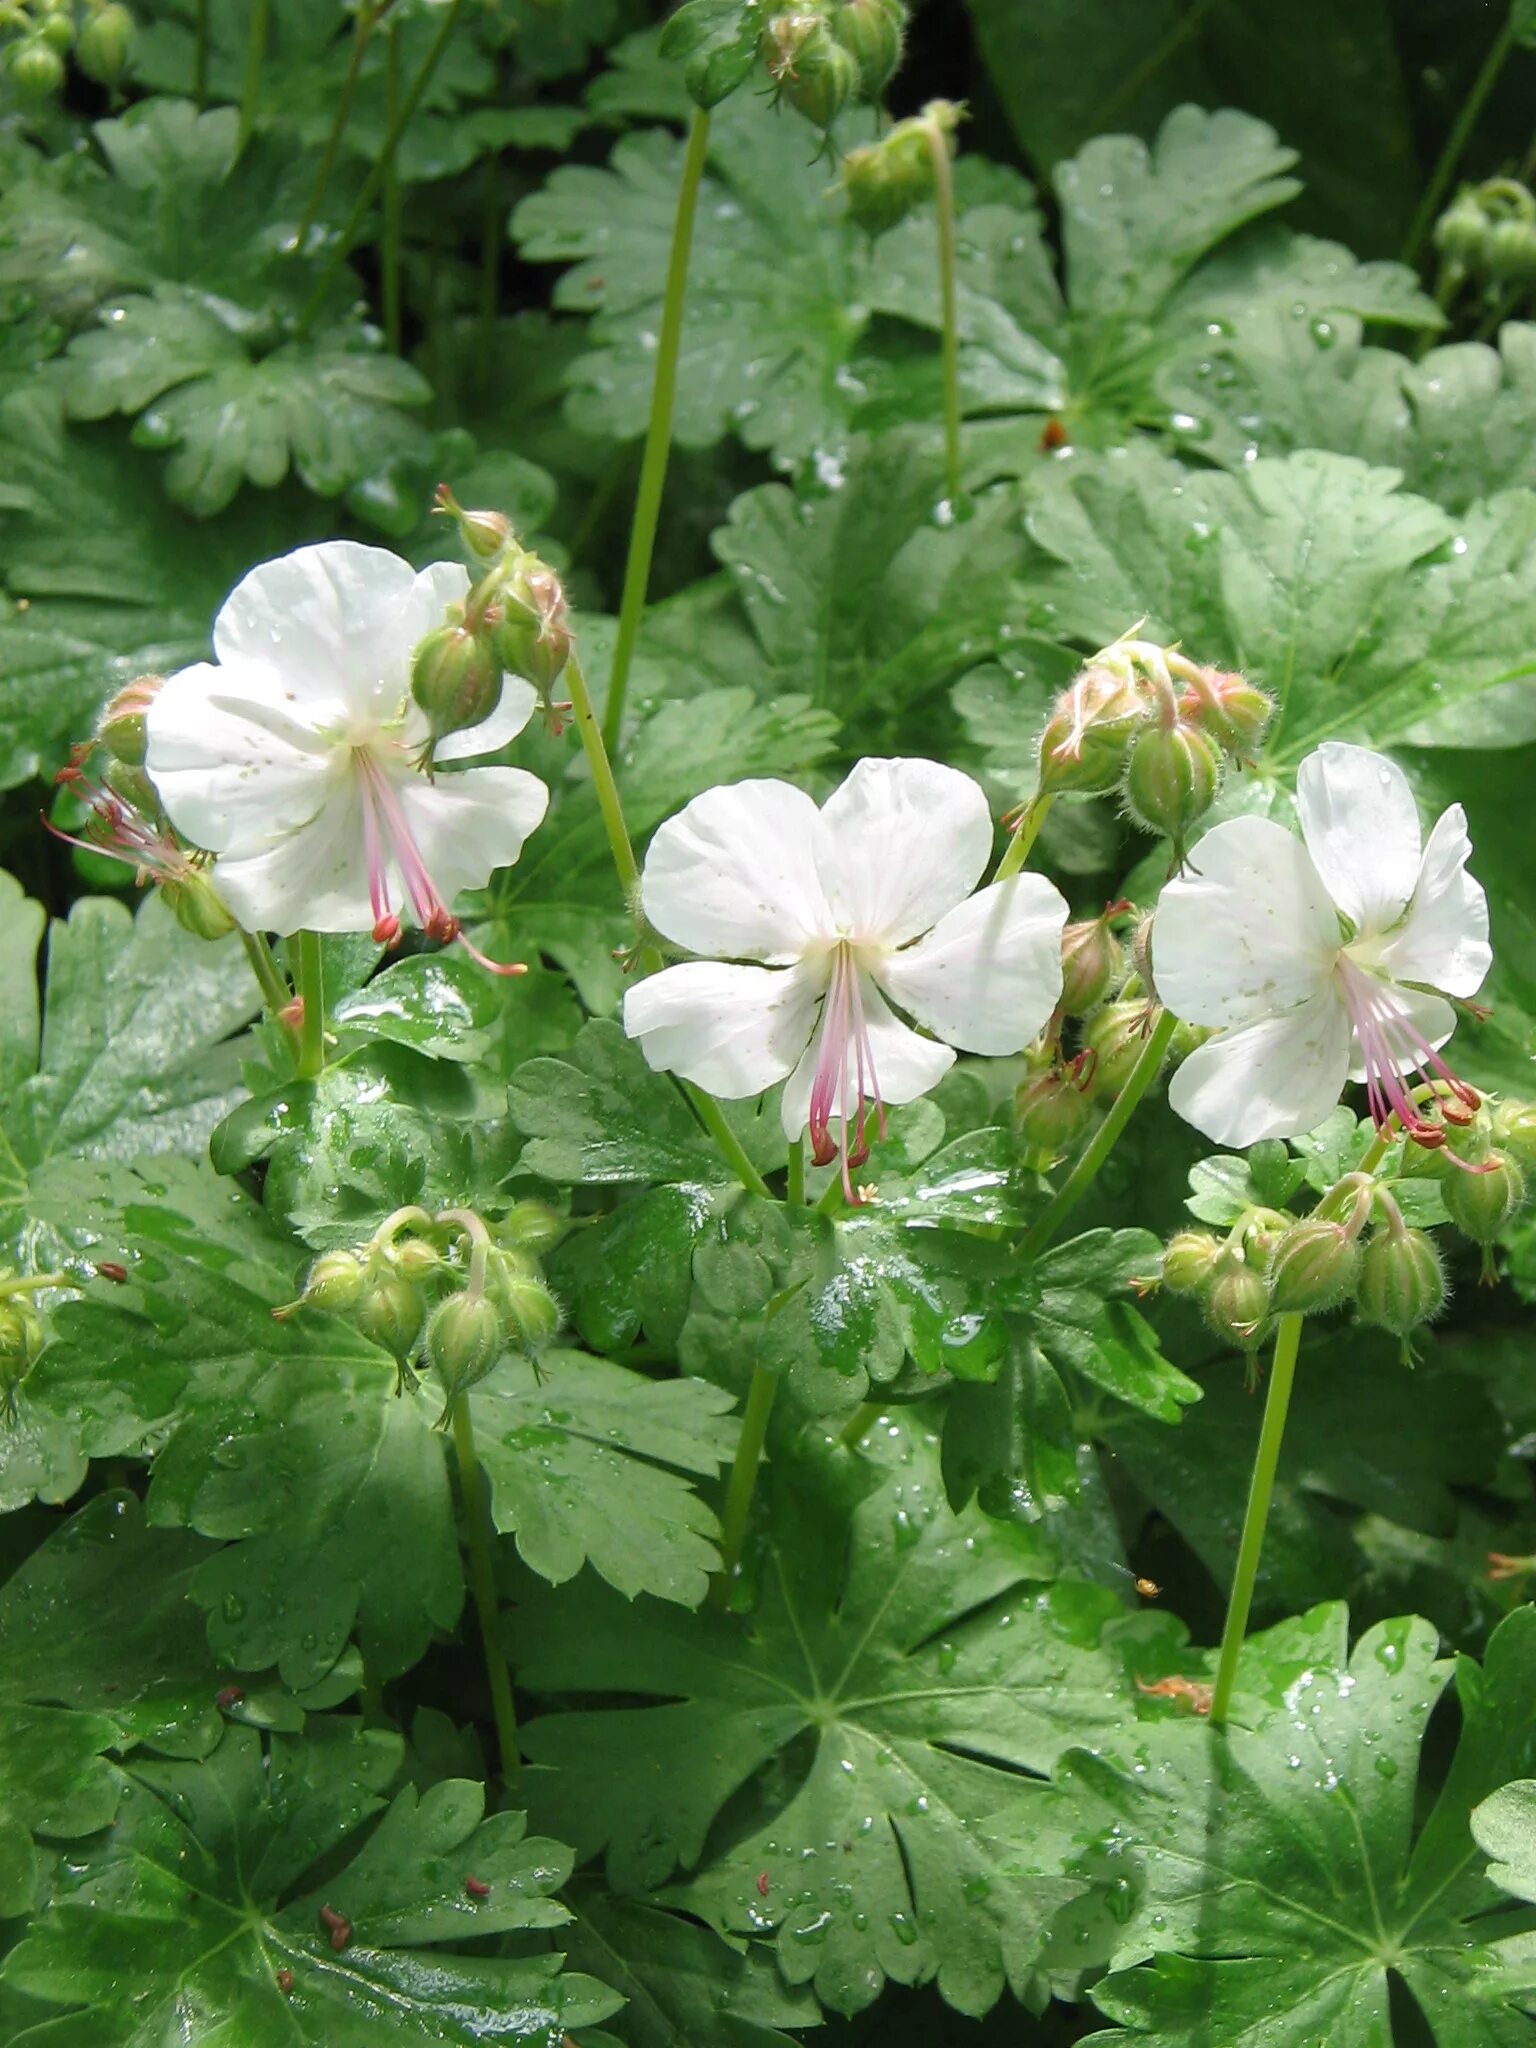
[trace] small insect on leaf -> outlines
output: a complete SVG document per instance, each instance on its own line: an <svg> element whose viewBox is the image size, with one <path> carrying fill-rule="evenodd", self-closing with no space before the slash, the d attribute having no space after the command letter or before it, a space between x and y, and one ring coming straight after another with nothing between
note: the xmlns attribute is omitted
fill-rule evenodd
<svg viewBox="0 0 1536 2048"><path fill-rule="evenodd" d="M275 1980L280 1991L286 1996L291 1994L294 1981L293 1972L286 1968L281 1968L276 1973Z"/></svg>
<svg viewBox="0 0 1536 2048"><path fill-rule="evenodd" d="M756 1881L756 1888L759 1894L764 1897L768 1896L770 1885L769 1873L765 1871L758 1874Z"/></svg>
<svg viewBox="0 0 1536 2048"><path fill-rule="evenodd" d="M352 1939L352 1923L346 1917L330 1906L324 1904L320 1909L319 1917L328 1934L331 1948L337 1952L344 1950Z"/></svg>
<svg viewBox="0 0 1536 2048"><path fill-rule="evenodd" d="M1039 446L1042 453L1049 453L1057 451L1068 445L1068 434L1061 420L1053 416L1046 420L1039 438Z"/></svg>
<svg viewBox="0 0 1536 2048"><path fill-rule="evenodd" d="M1138 1690L1146 1695L1168 1699L1176 1703L1183 1711L1199 1716L1209 1715L1214 1687L1174 1673L1150 1684L1137 1675L1135 1681Z"/></svg>
<svg viewBox="0 0 1536 2048"><path fill-rule="evenodd" d="M1158 1583L1142 1575L1135 1580L1135 1589L1140 1596L1149 1600L1159 1598L1162 1589Z"/></svg>
<svg viewBox="0 0 1536 2048"><path fill-rule="evenodd" d="M101 1261L96 1263L95 1269L99 1277L120 1284L126 1283L129 1274L125 1265L115 1261Z"/></svg>
<svg viewBox="0 0 1536 2048"><path fill-rule="evenodd" d="M486 1882L472 1875L466 1875L464 1882L465 1891L471 1898L482 1899L489 1896L491 1888Z"/></svg>
<svg viewBox="0 0 1536 2048"><path fill-rule="evenodd" d="M216 1695L215 1704L222 1712L242 1702L244 1696L241 1686L231 1684L221 1689Z"/></svg>

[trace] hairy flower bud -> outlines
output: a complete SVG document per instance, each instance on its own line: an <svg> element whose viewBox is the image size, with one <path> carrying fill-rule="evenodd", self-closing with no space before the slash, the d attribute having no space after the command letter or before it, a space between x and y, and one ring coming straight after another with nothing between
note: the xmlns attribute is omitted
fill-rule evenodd
<svg viewBox="0 0 1536 2048"><path fill-rule="evenodd" d="M415 1286L398 1275L383 1275L374 1279L357 1302L353 1319L360 1332L401 1361L407 1357L421 1332L424 1310L421 1294Z"/></svg>
<svg viewBox="0 0 1536 2048"><path fill-rule="evenodd" d="M446 1298L436 1306L426 1326L425 1351L446 1395L445 1419L455 1399L485 1378L506 1346L502 1320L495 1304L488 1297L459 1293Z"/></svg>
<svg viewBox="0 0 1536 2048"><path fill-rule="evenodd" d="M1423 1231L1401 1227L1382 1231L1369 1240L1361 1256L1355 1295L1362 1318L1405 1340L1412 1331L1438 1314L1446 1299L1446 1286L1441 1256L1432 1238Z"/></svg>
<svg viewBox="0 0 1536 2048"><path fill-rule="evenodd" d="M2 53L5 70L20 99L36 102L54 96L63 85L65 73L64 61L58 50L40 33L8 44Z"/></svg>
<svg viewBox="0 0 1536 2048"><path fill-rule="evenodd" d="M1485 232L1480 270L1492 281L1507 284L1524 284L1536 276L1536 223L1526 219L1505 219L1493 223Z"/></svg>
<svg viewBox="0 0 1536 2048"><path fill-rule="evenodd" d="M237 928L236 921L205 871L201 867L190 866L186 873L163 883L161 893L180 926L193 936L210 942L227 936Z"/></svg>
<svg viewBox="0 0 1536 2048"><path fill-rule="evenodd" d="M510 521L503 513L493 510L467 510L459 504L448 485L442 482L435 492L434 510L438 514L452 519L468 552L481 561L492 561L513 539L513 529Z"/></svg>
<svg viewBox="0 0 1536 2048"><path fill-rule="evenodd" d="M109 700L98 718L96 737L117 762L142 768L146 751L145 715L165 679L158 674L145 674L126 685Z"/></svg>
<svg viewBox="0 0 1536 2048"><path fill-rule="evenodd" d="M1465 186L1436 222L1433 236L1435 247L1447 261L1464 270L1478 268L1488 223L1475 189Z"/></svg>
<svg viewBox="0 0 1536 2048"><path fill-rule="evenodd" d="M1132 741L1125 765L1124 792L1127 809L1138 824L1171 840L1178 855L1191 829L1213 803L1221 774L1218 752L1204 732L1181 717L1170 725L1148 725Z"/></svg>
<svg viewBox="0 0 1536 2048"><path fill-rule="evenodd" d="M1115 906L1096 919L1066 925L1062 935L1063 987L1059 1007L1067 1016L1082 1017L1105 1001L1121 979L1125 953L1108 920L1125 906Z"/></svg>
<svg viewBox="0 0 1536 2048"><path fill-rule="evenodd" d="M424 1237L407 1236L396 1240L388 1246L386 1256L391 1269L407 1282L420 1284L433 1278L443 1270L444 1260L439 1249Z"/></svg>
<svg viewBox="0 0 1536 2048"><path fill-rule="evenodd" d="M1205 733L1226 752L1245 759L1253 755L1273 715L1273 699L1240 675L1207 668L1181 670L1186 686L1178 701L1182 716Z"/></svg>
<svg viewBox="0 0 1536 2048"><path fill-rule="evenodd" d="M1038 786L1045 793L1103 794L1117 786L1123 776L1127 746L1148 716L1148 707L1132 680L1112 669L1092 666L1085 669L1059 698L1040 736Z"/></svg>
<svg viewBox="0 0 1536 2048"><path fill-rule="evenodd" d="M859 76L859 95L867 101L878 102L900 63L906 22L906 10L899 0L844 0L832 10L831 23L833 36L855 61Z"/></svg>
<svg viewBox="0 0 1536 2048"><path fill-rule="evenodd" d="M311 1263L300 1299L305 1303L331 1313L346 1313L358 1304L368 1284L368 1271L364 1260L351 1250L335 1249L321 1254Z"/></svg>
<svg viewBox="0 0 1536 2048"><path fill-rule="evenodd" d="M953 152L953 138L965 110L959 104L937 99L928 103L919 115L899 121L877 142L850 151L843 160L841 183L852 219L868 233L876 236L893 227L935 192L935 144Z"/></svg>
<svg viewBox="0 0 1536 2048"><path fill-rule="evenodd" d="M1521 1101L1505 1101L1498 1106L1494 1118L1494 1134L1498 1143L1509 1151L1524 1168L1536 1163L1536 1103Z"/></svg>
<svg viewBox="0 0 1536 2048"><path fill-rule="evenodd" d="M529 1261L514 1252L493 1257L491 1268L491 1289L505 1319L510 1337L526 1352L534 1354L557 1335L563 1319L559 1303Z"/></svg>
<svg viewBox="0 0 1536 2048"><path fill-rule="evenodd" d="M547 1203L534 1198L519 1200L492 1228L499 1243L537 1256L560 1243L570 1229L570 1219L558 1212Z"/></svg>
<svg viewBox="0 0 1536 2048"><path fill-rule="evenodd" d="M471 609L482 609L487 620L493 620L491 643L503 668L531 683L542 696L547 696L562 671L570 653L571 639L563 589L554 571L537 556L520 550L500 569L488 576L470 597Z"/></svg>
<svg viewBox="0 0 1536 2048"><path fill-rule="evenodd" d="M836 40L825 19L815 13L797 12L774 16L764 33L763 45L766 64L779 96L817 128L826 131L861 87L859 62Z"/></svg>
<svg viewBox="0 0 1536 2048"><path fill-rule="evenodd" d="M43 1348L44 1334L41 1320L25 1301L0 1299L0 1417L15 1419L17 1392Z"/></svg>
<svg viewBox="0 0 1536 2048"><path fill-rule="evenodd" d="M446 625L428 634L417 646L412 659L411 688L414 699L429 720L434 740L481 723L495 708L501 689L501 671L495 656L472 632L460 625Z"/></svg>
<svg viewBox="0 0 1536 2048"><path fill-rule="evenodd" d="M1495 1153L1475 1171L1452 1171L1442 1181L1442 1198L1451 1221L1462 1234L1481 1246L1490 1246L1523 1206L1526 1193L1525 1177L1519 1165L1507 1154Z"/></svg>
<svg viewBox="0 0 1536 2048"><path fill-rule="evenodd" d="M115 87L123 74L135 33L134 16L117 0L108 0L88 15L79 33L75 51L76 60L87 76L108 88Z"/></svg>
<svg viewBox="0 0 1536 2048"><path fill-rule="evenodd" d="M1088 1021L1084 1031L1084 1048L1092 1054L1091 1092L1098 1101L1113 1097L1125 1085L1144 1048L1149 1030L1148 1006L1144 1000L1122 1000L1103 1005Z"/></svg>
<svg viewBox="0 0 1536 2048"><path fill-rule="evenodd" d="M1219 1339L1241 1350L1256 1350L1266 1332L1270 1305L1268 1287L1262 1274L1235 1247L1222 1249L1206 1282L1201 1308L1208 1327Z"/></svg>
<svg viewBox="0 0 1536 2048"><path fill-rule="evenodd" d="M1068 1149L1082 1132L1092 1113L1085 1085L1071 1069L1054 1068L1020 1085L1015 1098L1015 1118L1017 1130L1025 1145L1027 1162L1033 1170L1044 1171Z"/></svg>
<svg viewBox="0 0 1536 2048"><path fill-rule="evenodd" d="M1279 1237L1270 1255L1267 1268L1271 1308L1277 1313L1320 1313L1340 1305L1352 1293L1360 1256L1358 1243L1345 1224L1311 1216L1291 1226Z"/></svg>
<svg viewBox="0 0 1536 2048"><path fill-rule="evenodd" d="M158 792L144 768L114 757L108 761L103 777L107 790L145 818L157 818L160 813Z"/></svg>
<svg viewBox="0 0 1536 2048"><path fill-rule="evenodd" d="M1208 1231L1182 1230L1172 1235L1163 1251L1161 1265L1161 1283L1171 1294L1183 1296L1200 1294L1211 1277L1221 1252L1220 1241Z"/></svg>

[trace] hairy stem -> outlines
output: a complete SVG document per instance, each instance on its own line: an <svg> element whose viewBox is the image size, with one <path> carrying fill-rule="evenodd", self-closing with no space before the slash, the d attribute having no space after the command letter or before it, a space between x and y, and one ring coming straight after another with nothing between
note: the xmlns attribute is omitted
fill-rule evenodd
<svg viewBox="0 0 1536 2048"><path fill-rule="evenodd" d="M383 181L399 143L417 109L453 33L465 0L449 0L435 37L386 134L377 159L366 178L322 274L295 328L295 338L305 337L314 322L337 275L347 258L354 238Z"/></svg>
<svg viewBox="0 0 1536 2048"><path fill-rule="evenodd" d="M928 145L933 169L938 232L939 269L942 313L942 347L946 484L947 499L951 515L958 513L961 489L960 414L954 189L948 138L936 123L928 126Z"/></svg>
<svg viewBox="0 0 1536 2048"><path fill-rule="evenodd" d="M1054 794L1042 792L1032 797L1024 808L994 875L994 881L1002 881L1022 869L1030 854L1039 832L1054 803Z"/></svg>
<svg viewBox="0 0 1536 2048"><path fill-rule="evenodd" d="M269 0L250 0L246 54L237 132L236 156L243 154L254 130L257 103L268 44L269 26Z"/></svg>
<svg viewBox="0 0 1536 2048"><path fill-rule="evenodd" d="M882 1405L872 1400L865 1400L839 1431L839 1441L848 1448L855 1448L882 1412Z"/></svg>
<svg viewBox="0 0 1536 2048"><path fill-rule="evenodd" d="M1224 1628L1210 1712L1211 1721L1220 1726L1227 1718L1249 1614L1291 1395L1304 1317L1297 1313L1286 1313L1279 1318L1264 1413Z"/></svg>
<svg viewBox="0 0 1536 2048"><path fill-rule="evenodd" d="M645 604L669 456L681 334L697 198L707 157L710 117L706 110L694 109L676 205L658 341L655 379L625 568L620 611L603 724L604 737L611 750L618 745L632 663Z"/></svg>
<svg viewBox="0 0 1536 2048"><path fill-rule="evenodd" d="M1505 21L1469 91L1416 210L1401 257L1406 264L1414 264L1435 221L1481 112L1497 81L1514 42L1514 24L1512 11Z"/></svg>
<svg viewBox="0 0 1536 2048"><path fill-rule="evenodd" d="M297 985L302 1002L297 1071L301 1079L317 1079L325 1065L325 1005L321 935L305 930L298 935Z"/></svg>
<svg viewBox="0 0 1536 2048"><path fill-rule="evenodd" d="M475 1448L468 1402L462 1399L454 1403L451 1427L461 1485L471 1591L476 1610L496 1732L501 1774L505 1782L518 1770L521 1762L510 1673L499 1643L498 1610L491 1546L490 1508Z"/></svg>
<svg viewBox="0 0 1536 2048"><path fill-rule="evenodd" d="M286 1008L292 996L264 935L246 931L242 927L239 931L240 939L260 988L266 1008L275 1017Z"/></svg>
<svg viewBox="0 0 1536 2048"><path fill-rule="evenodd" d="M1025 1259L1038 1256L1051 1242L1092 1185L1162 1063L1178 1021L1165 1009L1159 1016L1131 1072L1114 1101L1104 1121L1041 1216L1032 1225L1018 1248Z"/></svg>
<svg viewBox="0 0 1536 2048"><path fill-rule="evenodd" d="M748 1391L742 1426L728 1481L722 1516L721 1568L711 1587L711 1602L718 1607L727 1606L738 1569L767 1428L778 1387L778 1373L755 1366Z"/></svg>

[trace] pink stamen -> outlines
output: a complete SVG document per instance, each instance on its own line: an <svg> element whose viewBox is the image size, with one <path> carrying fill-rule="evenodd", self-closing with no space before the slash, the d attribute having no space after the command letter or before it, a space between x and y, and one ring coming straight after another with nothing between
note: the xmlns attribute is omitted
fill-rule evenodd
<svg viewBox="0 0 1536 2048"><path fill-rule="evenodd" d="M194 864L178 842L110 790L88 779L75 760L54 778L58 784L69 788L81 798L90 814L79 835L65 831L43 815L42 822L53 837L87 851L120 861L134 870L138 887L153 879L160 882L186 880Z"/></svg>
<svg viewBox="0 0 1536 2048"><path fill-rule="evenodd" d="M1394 1115L1407 1137L1429 1150L1445 1147L1445 1124L1426 1116L1415 1099L1408 1079L1416 1074L1457 1123L1480 1106L1481 1097L1454 1073L1418 1029L1406 1008L1394 998L1389 985L1370 976L1341 954L1336 971L1339 990L1354 1029L1366 1075L1367 1104L1372 1120L1380 1134L1388 1136ZM1447 1152L1457 1165L1467 1165Z"/></svg>
<svg viewBox="0 0 1536 2048"><path fill-rule="evenodd" d="M518 976L528 971L525 963L493 961L469 941L432 880L390 777L365 747L353 751L362 798L365 851L369 870L370 903L375 917L374 940L393 946L399 943L400 921L390 901L389 855L393 855L418 924L427 935L445 943L457 941L480 967L499 976Z"/></svg>
<svg viewBox="0 0 1536 2048"><path fill-rule="evenodd" d="M847 943L838 945L823 1010L822 1033L808 1112L814 1164L826 1166L840 1155L843 1192L850 1205L858 1206L860 1199L851 1182L850 1172L868 1160L870 1145L866 1117L866 1102L874 1102L880 1138L886 1133L885 1107L881 1096L859 976ZM856 1101L851 1118L848 1101L850 1053ZM834 1116L840 1121L840 1144L833 1141L829 1124Z"/></svg>

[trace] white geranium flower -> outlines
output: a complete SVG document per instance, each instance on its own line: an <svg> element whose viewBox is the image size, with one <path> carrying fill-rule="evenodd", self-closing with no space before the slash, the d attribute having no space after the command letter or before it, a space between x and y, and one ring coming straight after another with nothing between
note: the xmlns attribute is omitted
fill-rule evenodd
<svg viewBox="0 0 1536 2048"><path fill-rule="evenodd" d="M214 663L198 663L167 678L147 711L147 770L170 820L187 839L217 856L217 888L241 923L252 930L370 931L381 943L399 940L399 904L434 938L463 938L449 906L462 890L483 885L496 867L513 863L547 808L545 784L523 770L490 766L439 776L420 767L430 728L409 690L412 651L470 588L466 569L442 562L418 573L389 551L344 541L306 547L253 569L227 598L214 624ZM434 766L492 751L522 731L537 701L529 683L508 678L488 719L437 742Z"/></svg>
<svg viewBox="0 0 1536 2048"><path fill-rule="evenodd" d="M680 946L712 957L670 967L628 991L623 1020L653 1068L674 1071L721 1098L749 1097L786 1078L781 1121L791 1140L809 1127L817 1164L833 1160L832 1119L842 1126L843 1181L867 1154L866 1107L911 1101L933 1087L955 1059L954 1047L990 1055L1018 1051L1041 1030L1063 986L1060 943L1067 905L1049 881L1028 872L971 893L989 861L994 833L985 794L967 775L924 759L863 760L820 809L804 791L778 780L751 780L706 791L658 830L649 848L642 881L642 908L655 929ZM894 1015L887 998L942 1040L921 1037Z"/></svg>
<svg viewBox="0 0 1536 2048"><path fill-rule="evenodd" d="M1423 846L1413 792L1398 766L1370 750L1329 741L1301 763L1296 790L1302 841L1272 821L1242 817L1214 827L1196 846L1190 871L1164 889L1153 927L1153 968L1159 997L1179 1018L1218 1030L1181 1065L1169 1089L1172 1107L1210 1138L1236 1146L1305 1133L1324 1120L1349 1078L1366 1082L1371 1116L1383 1130L1393 1112L1420 1142L1443 1143L1443 1132L1416 1108L1406 1077L1436 1078L1452 1096L1475 1108L1478 1098L1438 1057L1457 1020L1447 997L1474 996L1491 965L1486 897L1465 869L1472 850L1461 805L1446 810Z"/></svg>

